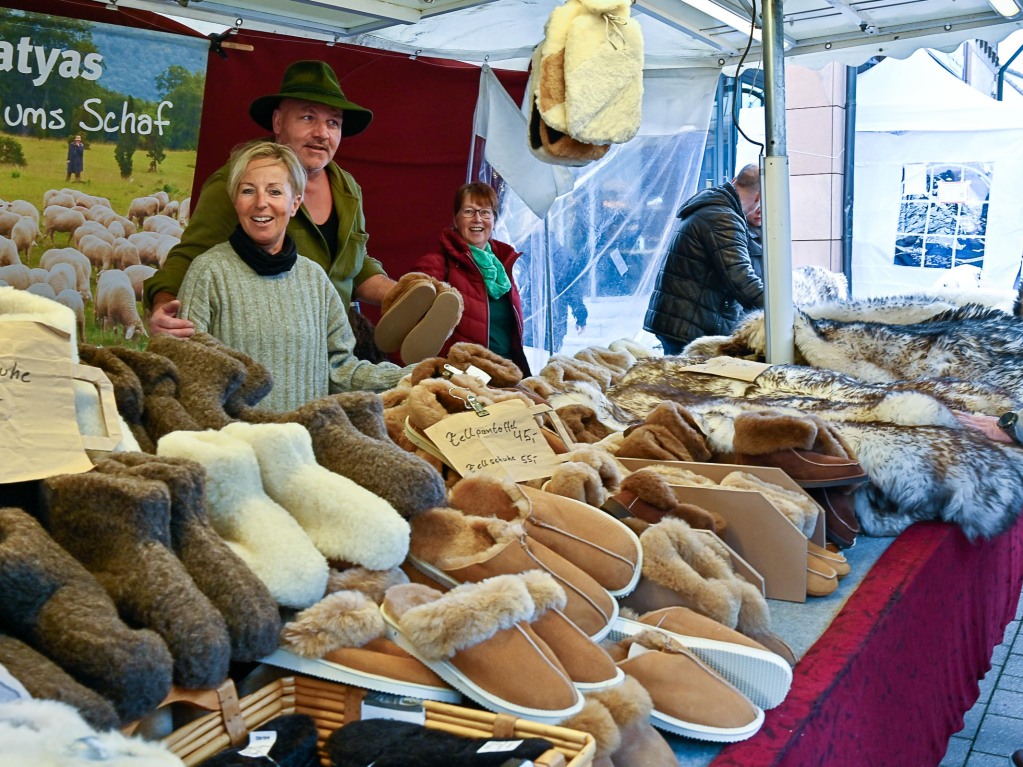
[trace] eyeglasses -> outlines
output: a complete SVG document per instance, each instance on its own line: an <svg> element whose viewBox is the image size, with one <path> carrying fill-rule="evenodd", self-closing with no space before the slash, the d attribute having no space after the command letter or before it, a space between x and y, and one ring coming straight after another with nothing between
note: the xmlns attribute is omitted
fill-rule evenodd
<svg viewBox="0 0 1023 767"><path fill-rule="evenodd" d="M491 219L495 213L490 209L481 209L466 207L459 210L459 215L467 219L472 219L478 214L482 220L486 221Z"/></svg>

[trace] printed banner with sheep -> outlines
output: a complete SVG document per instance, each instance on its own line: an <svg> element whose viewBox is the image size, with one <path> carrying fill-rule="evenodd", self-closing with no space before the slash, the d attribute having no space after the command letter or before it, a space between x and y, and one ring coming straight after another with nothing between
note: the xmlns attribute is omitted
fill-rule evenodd
<svg viewBox="0 0 1023 767"><path fill-rule="evenodd" d="M72 308L78 318L78 338L97 345L126 344L140 347L146 341L141 301L142 282L160 266L187 224L205 82L208 40L0 8L0 285L45 295Z"/></svg>

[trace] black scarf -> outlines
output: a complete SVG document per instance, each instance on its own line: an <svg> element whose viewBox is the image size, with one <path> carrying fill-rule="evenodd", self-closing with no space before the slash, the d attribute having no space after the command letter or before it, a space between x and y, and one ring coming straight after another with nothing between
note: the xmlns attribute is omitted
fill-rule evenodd
<svg viewBox="0 0 1023 767"><path fill-rule="evenodd" d="M297 250L291 237L286 234L281 250L276 255L272 255L263 250L247 235L239 224L229 237L229 241L234 250L244 262L258 274L262 276L270 276L280 274L291 270L297 259Z"/></svg>

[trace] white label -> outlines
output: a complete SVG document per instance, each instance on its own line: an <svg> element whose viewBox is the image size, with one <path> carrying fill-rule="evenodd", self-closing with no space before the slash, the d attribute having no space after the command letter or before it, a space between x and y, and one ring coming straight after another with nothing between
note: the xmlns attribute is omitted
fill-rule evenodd
<svg viewBox="0 0 1023 767"><path fill-rule="evenodd" d="M609 253L610 258L618 271L620 275L625 275L629 268L617 247L615 248Z"/></svg>
<svg viewBox="0 0 1023 767"><path fill-rule="evenodd" d="M277 732L273 731L255 731L249 734L249 742L246 748L238 753L239 755L253 758L262 757L267 757L277 738Z"/></svg>
<svg viewBox="0 0 1023 767"><path fill-rule="evenodd" d="M372 692L367 694L362 703L361 710L362 719L382 719L402 721L418 724L425 724L426 718L425 707L420 699L391 694L376 692Z"/></svg>
<svg viewBox="0 0 1023 767"><path fill-rule="evenodd" d="M728 357L716 357L706 360L705 362L687 366L685 372L703 373L752 382L772 365L754 361Z"/></svg>
<svg viewBox="0 0 1023 767"><path fill-rule="evenodd" d="M517 741L489 741L481 746L476 753L490 753L512 751L519 747L523 741L518 739Z"/></svg>
<svg viewBox="0 0 1023 767"><path fill-rule="evenodd" d="M467 374L479 379L484 385L488 384L491 379L490 375L473 365L469 365L465 372Z"/></svg>

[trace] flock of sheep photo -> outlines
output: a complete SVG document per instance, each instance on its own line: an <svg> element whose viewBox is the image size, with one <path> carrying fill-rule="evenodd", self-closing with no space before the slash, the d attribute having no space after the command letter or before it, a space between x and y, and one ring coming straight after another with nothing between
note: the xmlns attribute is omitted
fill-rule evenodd
<svg viewBox="0 0 1023 767"><path fill-rule="evenodd" d="M69 307L76 313L79 339L85 339L86 311L93 311L97 328L128 338L147 332L139 311L143 282L162 265L171 247L178 242L188 221L190 199L172 200L162 191L133 199L124 215L114 210L108 199L68 188L47 190L39 204L24 200L0 201L0 287L9 286L45 296ZM34 267L32 253L43 249Z"/></svg>

